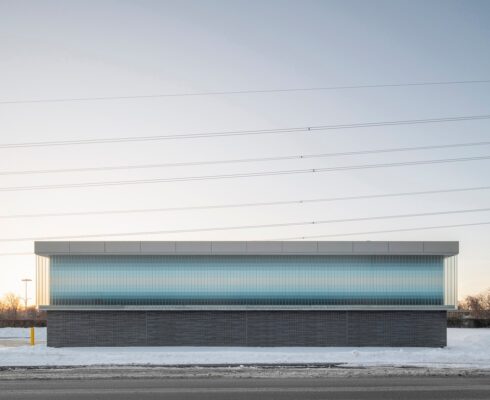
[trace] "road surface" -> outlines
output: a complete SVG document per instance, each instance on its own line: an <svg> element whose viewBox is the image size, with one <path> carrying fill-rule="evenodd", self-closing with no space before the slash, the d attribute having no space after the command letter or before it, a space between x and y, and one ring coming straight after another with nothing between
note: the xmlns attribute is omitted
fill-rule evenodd
<svg viewBox="0 0 490 400"><path fill-rule="evenodd" d="M35 400L68 399L72 400L87 399L119 400L132 399L144 400L155 399L187 400L254 399L282 400L295 399L307 400L312 399L371 399L375 400L392 399L400 400L411 399L417 400L490 399L490 377L452 377L381 377L301 379L295 378L255 378L249 379L237 378L196 378L130 379L106 379L24 380L0 381L0 399L26 399Z"/></svg>

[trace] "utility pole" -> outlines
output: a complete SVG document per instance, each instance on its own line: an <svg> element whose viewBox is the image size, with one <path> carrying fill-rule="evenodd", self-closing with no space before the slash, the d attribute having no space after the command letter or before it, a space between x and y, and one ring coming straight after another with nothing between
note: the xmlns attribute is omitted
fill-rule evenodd
<svg viewBox="0 0 490 400"><path fill-rule="evenodd" d="M28 282L30 282L33 280L26 278L21 280L23 281L21 282L25 282L25 295L24 299L25 303L25 307L24 311L27 312L28 301L27 292L27 288Z"/></svg>

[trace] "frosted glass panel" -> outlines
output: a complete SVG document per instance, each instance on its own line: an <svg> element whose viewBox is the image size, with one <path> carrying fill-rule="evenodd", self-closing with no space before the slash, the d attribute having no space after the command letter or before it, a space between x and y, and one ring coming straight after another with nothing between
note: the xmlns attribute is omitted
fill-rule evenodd
<svg viewBox="0 0 490 400"><path fill-rule="evenodd" d="M457 256L453 256L451 257L446 257L444 261L444 268L445 284L444 295L444 305L453 306L456 310L458 301L457 288Z"/></svg>
<svg viewBox="0 0 490 400"><path fill-rule="evenodd" d="M51 258L37 255L36 258L36 306L46 305L50 305L49 292L50 283L49 281L50 263L50 259Z"/></svg>
<svg viewBox="0 0 490 400"><path fill-rule="evenodd" d="M439 256L214 256L65 256L51 256L51 271L50 276L52 305L444 305L444 258Z"/></svg>

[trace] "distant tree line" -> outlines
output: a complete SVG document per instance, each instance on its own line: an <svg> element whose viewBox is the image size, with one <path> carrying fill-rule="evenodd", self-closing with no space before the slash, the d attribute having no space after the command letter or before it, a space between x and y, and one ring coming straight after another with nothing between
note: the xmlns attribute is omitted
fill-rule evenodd
<svg viewBox="0 0 490 400"><path fill-rule="evenodd" d="M475 295L466 296L463 300L459 302L457 311L448 311L448 327L456 327L479 328L490 327L490 288Z"/></svg>
<svg viewBox="0 0 490 400"><path fill-rule="evenodd" d="M459 326L490 327L490 288L477 294L466 296L458 305L458 312L448 312L448 326L458 327ZM39 323L45 323L46 317L46 313L38 310L35 306L24 307L20 297L12 293L7 293L0 301L0 326L22 326L15 322L29 321Z"/></svg>
<svg viewBox="0 0 490 400"><path fill-rule="evenodd" d="M465 299L460 302L458 306L458 310L466 311L472 318L481 319L490 319L490 288L485 291L479 293L475 295L470 295L465 297Z"/></svg>
<svg viewBox="0 0 490 400"><path fill-rule="evenodd" d="M44 319L44 313L38 311L35 306L28 306L26 310L25 306L22 303L21 298L13 293L7 293L0 301L0 320L19 320L24 319L33 320Z"/></svg>

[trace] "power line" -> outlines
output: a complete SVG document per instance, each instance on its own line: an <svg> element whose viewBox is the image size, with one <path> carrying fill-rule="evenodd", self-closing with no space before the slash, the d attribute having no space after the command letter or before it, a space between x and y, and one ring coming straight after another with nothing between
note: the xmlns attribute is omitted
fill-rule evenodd
<svg viewBox="0 0 490 400"><path fill-rule="evenodd" d="M213 175L164 178L133 180L107 181L43 185L4 187L0 187L0 192L9 192L33 190L40 190L63 189L91 187L99 187L129 185L181 182L211 180L228 179L244 178L301 174L321 173L343 171L395 167L448 163L486 160L490 159L490 156L478 156L476 157L452 158L391 163L367 164L333 167L301 169L295 170L283 170L252 172L244 173Z"/></svg>
<svg viewBox="0 0 490 400"><path fill-rule="evenodd" d="M0 101L0 104L22 104L45 103L79 102L94 101L123 100L150 99L163 98L205 96L228 95L253 94L278 93L299 92L329 91L342 90L380 88L391 88L417 86L456 85L490 83L490 80L464 80L462 81L446 81L424 82L401 83L389 84L375 84L359 85L337 86L317 87L295 88L269 89L245 90L223 91L214 91L192 92L155 94L141 95L113 96L85 97L39 99L9 100Z"/></svg>
<svg viewBox="0 0 490 400"><path fill-rule="evenodd" d="M483 141L481 142L475 142L439 145L433 145L410 147L404 147L342 152L299 155L279 156L275 157L271 156L267 157L204 161L195 161L172 163L148 164L89 167L35 170L4 171L0 171L0 176L5 175L18 175L41 174L77 172L109 171L116 170L144 169L157 168L196 166L212 165L274 161L296 160L345 156L363 155L396 152L404 152L435 149L444 149L466 147L473 147L490 145L490 141Z"/></svg>
<svg viewBox="0 0 490 400"><path fill-rule="evenodd" d="M316 238L329 237L350 236L372 234L390 233L401 232L418 231L438 229L466 227L475 226L490 225L490 221L485 221L483 222L468 223L447 225L427 226L386 230L367 231L359 232L354 232L338 234L319 235L303 236L290 238L274 239L267 239L270 240L288 240L303 239ZM30 256L34 255L33 252L19 252L17 253L14 252L10 253L0 253L0 256Z"/></svg>
<svg viewBox="0 0 490 400"><path fill-rule="evenodd" d="M334 130L366 128L375 127L425 124L479 120L486 120L490 119L490 114L480 115L449 117L422 119L400 120L389 121L369 122L349 124L321 125L297 127L254 130L243 130L195 133L172 135L162 135L135 137L134 136L128 137L100 138L68 140L37 142L9 143L0 144L0 148L22 148L41 147L82 145L112 143L139 142L169 140L196 139L222 137L233 137L255 135L298 133Z"/></svg>
<svg viewBox="0 0 490 400"><path fill-rule="evenodd" d="M410 196L450 193L470 191L490 190L490 186L481 186L479 187L455 188L425 191L405 192L379 194L335 197L310 199L302 199L281 201L261 202L244 203L209 205L159 208L137 209L113 210L88 211L74 212L50 213L24 214L0 215L0 219L32 218L43 217L85 216L92 215L122 214L160 212L171 212L234 208L270 206L302 204L326 202L330 202L356 200Z"/></svg>
<svg viewBox="0 0 490 400"><path fill-rule="evenodd" d="M365 217L310 221L291 222L268 224L249 225L227 226L199 228L151 231L139 232L106 233L53 236L14 238L1 238L0 242L13 242L43 240L59 240L85 238L110 237L133 236L161 234L195 233L200 232L209 232L239 230L299 226L352 222L358 222L378 220L404 218L421 217L443 215L470 213L486 212L490 211L490 207L488 208L466 209L421 213L401 214Z"/></svg>
<svg viewBox="0 0 490 400"><path fill-rule="evenodd" d="M0 256L32 256L35 254L32 252L12 252L8 253L0 253Z"/></svg>
<svg viewBox="0 0 490 400"><path fill-rule="evenodd" d="M490 225L490 221L486 221L484 222L469 223L448 225L428 226L422 227L406 228L386 230L365 231L334 234L310 235L305 236L293 237L278 239L270 239L273 240L297 240L318 238L335 237L351 236L372 234L391 233L402 232L417 231L448 228L466 227L471 226Z"/></svg>

